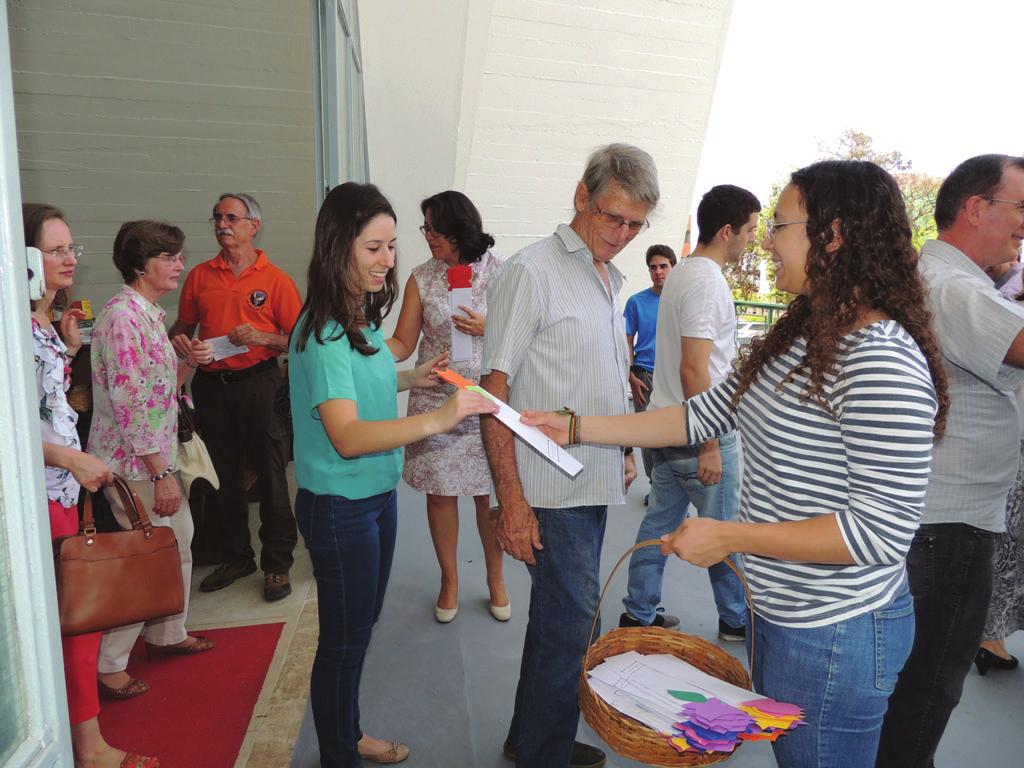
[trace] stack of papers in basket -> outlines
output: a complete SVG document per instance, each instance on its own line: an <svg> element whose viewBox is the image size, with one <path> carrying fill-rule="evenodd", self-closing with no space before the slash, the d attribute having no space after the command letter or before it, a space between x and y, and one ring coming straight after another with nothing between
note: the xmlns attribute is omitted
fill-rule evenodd
<svg viewBox="0 0 1024 768"><path fill-rule="evenodd" d="M763 697L714 677L670 654L640 654L634 650L605 659L589 672L589 683L596 694L618 711L663 734L678 751L731 752L741 740L774 740L787 731L802 724L803 711L798 706Z"/></svg>

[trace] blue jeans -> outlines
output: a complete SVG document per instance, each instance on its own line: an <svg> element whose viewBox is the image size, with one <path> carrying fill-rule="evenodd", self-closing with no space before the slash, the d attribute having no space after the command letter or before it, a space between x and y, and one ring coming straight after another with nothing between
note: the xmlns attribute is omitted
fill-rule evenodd
<svg viewBox="0 0 1024 768"><path fill-rule="evenodd" d="M755 690L776 700L794 703L804 708L806 725L799 726L772 744L779 768L873 768L880 731L890 695L912 646L914 635L914 605L906 584L886 607L835 624L817 628L782 627L758 617L754 629L757 649L752 672Z"/></svg>
<svg viewBox="0 0 1024 768"><path fill-rule="evenodd" d="M739 448L734 431L719 438L723 472L720 482L714 485L704 485L697 477L699 448L693 447L654 450L650 501L636 538L637 542L657 538L676 529L685 520L688 504L693 503L701 517L719 520L734 520L738 512L740 493ZM662 582L666 559L655 546L636 551L630 559L627 596L623 601L626 611L642 623L649 625L653 622L661 597ZM743 587L736 575L723 562L708 568L710 580L719 618L732 627L746 626L747 612ZM739 557L733 556L732 560L739 567Z"/></svg>
<svg viewBox="0 0 1024 768"><path fill-rule="evenodd" d="M543 549L534 551L536 565L528 567L532 581L528 622L513 716L506 741L517 748L517 768L568 768L579 717L577 693L583 658L587 649L590 629L598 608L600 555L605 529L607 506L585 506L559 509L535 508Z"/></svg>
<svg viewBox="0 0 1024 768"><path fill-rule="evenodd" d="M882 731L877 764L881 768L931 768L935 752L950 716L960 699L964 680L980 643L987 615L993 580L993 558L997 535L968 524L922 524L915 535L907 560L910 588L913 595L917 633L912 651L891 698Z"/></svg>
<svg viewBox="0 0 1024 768"><path fill-rule="evenodd" d="M318 591L319 613L319 641L312 669L310 699L323 768L356 768L361 765L357 744L361 737L358 697L360 678L373 627L380 615L394 553L397 524L397 494L391 491L364 499L352 500L340 496L318 495L301 488L297 494L295 507L298 526L309 550Z"/></svg>

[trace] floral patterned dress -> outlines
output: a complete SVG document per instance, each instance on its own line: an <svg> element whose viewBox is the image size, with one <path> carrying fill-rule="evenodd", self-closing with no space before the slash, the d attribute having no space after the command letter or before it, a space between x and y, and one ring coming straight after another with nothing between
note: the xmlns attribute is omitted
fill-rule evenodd
<svg viewBox="0 0 1024 768"><path fill-rule="evenodd" d="M43 327L34 316L32 322L32 332L37 389L42 438L47 443L80 449L80 441L76 429L77 415L68 403L66 393L70 386L70 367L67 360L66 347L54 329ZM69 469L47 466L45 470L47 496L50 501L56 501L66 508L76 507L81 487Z"/></svg>
<svg viewBox="0 0 1024 768"><path fill-rule="evenodd" d="M487 495L491 490L491 479L481 439L478 418L466 418L450 433L432 436L406 447L403 477L410 486L424 493L448 496ZM450 348L452 322L450 318L447 276L448 263L432 259L413 269L421 301L423 314L422 335L419 343L417 366ZM504 259L489 250L472 266L472 310L487 315L486 293L489 282ZM445 384L435 388L410 390L407 415L417 415L440 407L456 391L452 385ZM472 360L452 363L449 368L473 381L479 381L484 337L474 335Z"/></svg>
<svg viewBox="0 0 1024 768"><path fill-rule="evenodd" d="M1002 640L1024 627L1024 453L1022 454L1015 483L1008 496L1007 507L1006 529L997 540L994 562L994 572L993 591L983 637L985 641ZM1024 452L1024 440L1020 446Z"/></svg>

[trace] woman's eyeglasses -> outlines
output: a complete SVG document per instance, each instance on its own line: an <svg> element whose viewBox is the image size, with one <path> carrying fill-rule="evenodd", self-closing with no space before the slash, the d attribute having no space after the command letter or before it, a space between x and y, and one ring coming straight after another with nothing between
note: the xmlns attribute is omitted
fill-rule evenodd
<svg viewBox="0 0 1024 768"><path fill-rule="evenodd" d="M76 258L80 258L84 252L84 246L73 244L69 246L63 246L50 250L41 252L49 256L60 259L65 259L72 255Z"/></svg>

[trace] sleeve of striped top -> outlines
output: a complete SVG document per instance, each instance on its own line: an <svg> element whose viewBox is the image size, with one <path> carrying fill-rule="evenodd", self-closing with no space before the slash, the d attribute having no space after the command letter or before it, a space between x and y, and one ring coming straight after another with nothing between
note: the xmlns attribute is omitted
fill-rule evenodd
<svg viewBox="0 0 1024 768"><path fill-rule="evenodd" d="M834 399L847 460L849 504L846 510L837 515L840 531L857 565L894 564L904 559L918 525L923 506L930 466L936 401L934 390L925 361L916 346L889 345L868 345L851 353L837 381Z"/></svg>
<svg viewBox="0 0 1024 768"><path fill-rule="evenodd" d="M731 407L731 399L735 388L734 373L724 381L708 390L686 400L686 432L688 445L696 445L714 439L727 432L737 428L736 414Z"/></svg>

